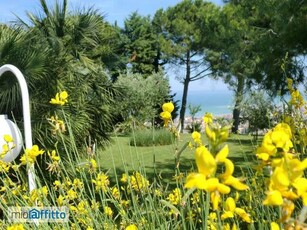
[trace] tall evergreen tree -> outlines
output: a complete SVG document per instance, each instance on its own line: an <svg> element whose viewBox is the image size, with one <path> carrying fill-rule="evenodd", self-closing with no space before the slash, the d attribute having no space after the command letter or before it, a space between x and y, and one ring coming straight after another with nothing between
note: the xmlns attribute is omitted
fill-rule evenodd
<svg viewBox="0 0 307 230"><path fill-rule="evenodd" d="M236 15L236 17L244 18L247 23L249 31L253 31L254 35L249 40L253 59L257 60L254 71L250 73L249 80L249 84L260 84L264 89L269 90L272 95L279 93L283 94L287 92L286 77L292 77L296 83L304 81L304 69L307 65L302 62L302 57L306 55L307 25L306 15L307 9L307 2L298 0L276 1L278 0L268 1L263 0L249 1L242 0L240 1L227 1L233 8L240 9L241 13ZM286 68L282 69L281 66L286 64ZM287 62L284 63L285 56L287 56Z"/></svg>
<svg viewBox="0 0 307 230"><path fill-rule="evenodd" d="M219 9L214 4L205 2L201 0L184 0L173 7L169 7L165 12L164 21L164 31L166 39L172 42L165 48L165 52L170 56L172 64L179 66L184 66L185 74L180 81L184 84L180 115L180 120L183 131L184 126L185 112L186 112L188 91L190 82L196 81L212 74L210 65L204 58L206 55L206 49L210 47L210 30L212 29L211 25L215 23L216 14Z"/></svg>
<svg viewBox="0 0 307 230"><path fill-rule="evenodd" d="M224 81L234 92L234 102L233 117L234 121L232 129L232 132L237 132L240 120L240 105L243 99L244 93L247 87L246 86L248 78L254 71L258 59L253 54L252 46L254 38L254 29L249 27L248 20L241 7L237 7L230 4L225 6L224 6L219 15L219 24L216 31L213 34L215 41L212 48L208 53L206 59L211 63L212 67Z"/></svg>
<svg viewBox="0 0 307 230"><path fill-rule="evenodd" d="M133 12L125 21L125 26L123 30L124 37L126 35L126 40L125 55L129 58L128 62L131 66L132 72L135 73L140 73L145 75L149 75L153 73L158 73L167 61L163 60L162 53L163 37L161 37L161 33L156 16L153 20L148 16L145 17L140 15L136 12Z"/></svg>
<svg viewBox="0 0 307 230"><path fill-rule="evenodd" d="M303 72L304 66L298 60L299 55L306 53L306 43L304 39L306 27L303 20L306 10L306 5L301 1L292 0L286 1L266 1L262 0L250 1L241 0L239 1L234 0L225 5L220 15L220 20L215 39L216 43L207 58L215 69L218 70L224 80L235 92L235 106L233 112L234 123L232 131L237 132L239 123L240 111L239 105L242 101L244 93L244 89L256 84L269 91L271 95L282 94L286 93L286 77L291 77L297 82L301 82L304 76ZM285 68L281 69L286 55L288 57ZM292 36L296 36L295 40ZM282 72L286 69L286 73Z"/></svg>

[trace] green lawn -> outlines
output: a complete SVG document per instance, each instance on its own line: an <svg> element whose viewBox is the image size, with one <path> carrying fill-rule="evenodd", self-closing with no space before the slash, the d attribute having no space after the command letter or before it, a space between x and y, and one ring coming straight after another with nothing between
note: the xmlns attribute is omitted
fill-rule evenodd
<svg viewBox="0 0 307 230"><path fill-rule="evenodd" d="M174 175L175 165L175 158L176 144L162 146L140 147L129 146L129 137L116 136L112 138L112 144L105 149L98 151L99 164L103 171L109 171L109 174L112 178L116 173L119 177L124 172L137 170L146 173L147 177L150 178L157 176L166 179ZM255 160L255 155L254 150L256 146L255 142L251 136L245 135L231 135L227 141L230 151L229 157L235 164L236 168L241 168L243 171L251 163ZM180 157L180 166L179 168L181 172L191 171L191 170L195 169L194 150L192 150L188 147L183 152ZM180 149L186 142L191 140L191 134L182 134L180 139L178 142L178 149Z"/></svg>

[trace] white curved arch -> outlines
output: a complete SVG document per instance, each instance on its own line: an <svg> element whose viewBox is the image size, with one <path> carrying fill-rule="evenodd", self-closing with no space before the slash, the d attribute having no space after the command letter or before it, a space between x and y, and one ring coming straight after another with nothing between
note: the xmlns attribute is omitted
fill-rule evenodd
<svg viewBox="0 0 307 230"><path fill-rule="evenodd" d="M30 105L28 89L27 84L23 75L20 70L16 67L10 64L6 64L0 67L0 78L3 73L8 72L8 71L13 73L17 79L20 87L21 88L22 102L23 111L24 125L24 129L25 147L29 149L31 149L33 144L32 143L32 131L31 126L30 109ZM34 168L34 164L32 164L28 169L29 190L31 191L36 188L35 175Z"/></svg>

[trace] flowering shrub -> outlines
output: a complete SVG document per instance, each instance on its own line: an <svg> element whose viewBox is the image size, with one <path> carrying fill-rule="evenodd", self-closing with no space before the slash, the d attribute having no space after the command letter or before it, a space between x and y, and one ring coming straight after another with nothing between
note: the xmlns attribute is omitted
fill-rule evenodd
<svg viewBox="0 0 307 230"><path fill-rule="evenodd" d="M59 152L57 148L42 150L37 144L23 152L19 162L9 163L0 160L0 168L2 179L0 183L0 206L3 211L0 225L2 229L102 229L257 229L304 229L306 226L304 213L307 205L307 180L305 176L307 165L306 152L297 150L305 150L304 126L297 126L297 120L293 120L299 113L286 114L283 121L278 124L263 137L262 144L254 151L259 160L252 163L255 167L241 173L231 155L232 151L227 142L230 126L220 124L210 113L204 115L205 135L195 131L191 136L191 141L187 143L179 150L178 146L181 142L177 141L174 169L174 177L166 184L156 178L147 178L145 169L140 167L138 171L126 171L121 175L116 175L113 180L108 172L100 169L97 156L90 154L85 159L75 150L72 158L72 151ZM11 206L36 206L40 207L65 206L69 208L70 216L67 223L8 223L6 210ZM26 177L22 172L24 168L34 165L38 156L44 156L47 162L46 168L41 168L36 165L36 171L48 172L54 175L51 181L41 177L36 189L29 191ZM61 140L64 131L69 133L73 142L73 136L68 129L62 128L70 125L65 123L65 112L62 117L54 116L48 120L51 126L50 132ZM179 131L172 121L173 104L169 102L162 105L163 111L160 115L164 122L164 126L179 139ZM195 157L195 170L180 172L180 155L187 146L193 149ZM12 145L6 145L2 147L1 157L10 151ZM297 94L293 94L290 104L297 109ZM5 143L15 142L10 136L4 135ZM63 99L60 92L54 101ZM67 95L64 99L67 102ZM61 156L66 155L65 159Z"/></svg>

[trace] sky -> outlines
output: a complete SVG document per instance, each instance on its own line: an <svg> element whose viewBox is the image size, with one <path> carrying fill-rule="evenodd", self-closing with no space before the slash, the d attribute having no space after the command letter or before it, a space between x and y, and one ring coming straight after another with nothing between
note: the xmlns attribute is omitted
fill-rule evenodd
<svg viewBox="0 0 307 230"><path fill-rule="evenodd" d="M141 15L146 16L150 15L153 16L156 11L161 8L165 9L175 5L182 0L68 0L69 5L69 9L94 7L94 9L98 9L105 17L106 20L113 24L113 23L117 22L118 26L122 26L124 21L131 13L136 11ZM0 0L0 23L6 23L16 19L16 15L22 19L26 19L26 12L30 12L35 14L41 11L39 0ZM194 82L191 82L189 89L191 91L200 91L204 90L208 91L223 90L227 90L227 86L221 81L215 81L208 78ZM175 79L175 72L169 69L167 72L170 80L171 87L173 91L181 91L184 86ZM223 4L222 0L212 0L210 1L220 6ZM47 0L47 4L52 5L55 1L51 0Z"/></svg>

